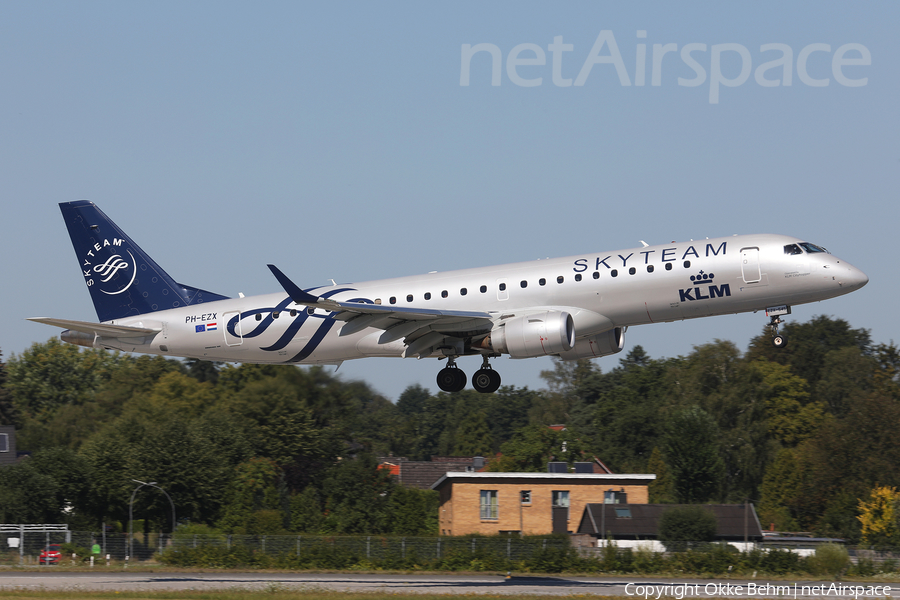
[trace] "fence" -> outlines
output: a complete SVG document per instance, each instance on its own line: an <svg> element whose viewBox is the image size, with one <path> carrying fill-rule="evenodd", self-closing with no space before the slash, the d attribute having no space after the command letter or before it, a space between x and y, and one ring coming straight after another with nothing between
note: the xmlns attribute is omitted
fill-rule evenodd
<svg viewBox="0 0 900 600"><path fill-rule="evenodd" d="M452 553L468 553L473 554L485 552L512 560L529 559L536 551L550 548L564 549L569 546L568 539L560 537L414 537L375 536L332 536L310 535L277 536L257 535L198 535L188 536L176 535L170 546L176 550L204 546L224 547L243 546L269 555L299 555L306 549L313 548L347 552L371 560L380 560L392 556L406 558L413 555L424 560L442 559Z"/></svg>
<svg viewBox="0 0 900 600"><path fill-rule="evenodd" d="M101 562L106 560L108 554L110 561L123 561L127 557L132 560L149 560L157 553L161 552L172 543L171 534L151 533L145 537L143 533L135 533L132 552L126 533L109 533L104 536L101 532L79 532L62 529L55 530L45 529L21 529L17 528L5 527L0 532L0 547L4 552L0 553L0 563L11 564L38 564L40 555L48 546L55 544L61 545L67 544L80 549L78 556L73 559L70 553L63 553L60 559L61 564L69 564L71 560L80 561L89 559L91 549L95 544L99 546Z"/></svg>
<svg viewBox="0 0 900 600"><path fill-rule="evenodd" d="M111 561L135 560L142 561L152 559L154 555L168 549L176 550L209 546L229 549L239 546L270 555L300 555L304 550L312 548L346 552L375 561L394 556L405 558L415 556L425 560L441 559L453 553L487 553L513 560L528 559L538 550L567 548L570 542L564 537L471 537L461 538L362 536L278 535L192 535L152 533L145 537L143 533L134 533L133 552L129 548L127 533L101 535L97 532L52 531L25 531L21 548L11 549L4 562L22 562L26 564L37 564L40 553L49 545L69 543L84 550L86 554L76 557L76 561L84 560L95 543L100 546L101 565L108 554ZM61 564L67 564L73 559L69 553L61 556ZM0 540L2 548L8 540Z"/></svg>

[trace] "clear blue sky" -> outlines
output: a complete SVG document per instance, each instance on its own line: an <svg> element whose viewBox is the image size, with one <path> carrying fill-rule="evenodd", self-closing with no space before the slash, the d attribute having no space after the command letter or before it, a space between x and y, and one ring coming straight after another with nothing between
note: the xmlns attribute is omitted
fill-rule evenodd
<svg viewBox="0 0 900 600"><path fill-rule="evenodd" d="M0 180L2 184L2 331L0 347L6 359L58 331L23 320L31 315L96 320L56 203L86 198L94 201L179 281L227 295L267 293L280 288L264 265L274 262L302 286L378 278L591 252L739 233L786 233L823 245L869 274L869 286L845 298L794 308L794 320L827 313L870 330L878 343L898 339L897 276L900 62L900 4L891 1L858 5L797 2L655 4L596 2L551 3L1 2L0 31ZM626 350L639 343L654 357L682 355L715 338L733 340L742 350L767 321L763 315L742 315L633 328L627 334ZM412 382L435 388L436 360L367 359L343 364L338 374L366 380L392 400ZM549 359L495 362L506 383L540 388ZM493 85L489 50L472 56L468 85L461 85L464 45L491 44L500 54L499 86ZM761 65L790 54L790 65L758 70ZM459 362L471 374L480 361L471 357ZM616 366L619 356L597 361L604 370ZM645 49L643 86L636 63ZM620 54L624 83L609 40Z"/></svg>

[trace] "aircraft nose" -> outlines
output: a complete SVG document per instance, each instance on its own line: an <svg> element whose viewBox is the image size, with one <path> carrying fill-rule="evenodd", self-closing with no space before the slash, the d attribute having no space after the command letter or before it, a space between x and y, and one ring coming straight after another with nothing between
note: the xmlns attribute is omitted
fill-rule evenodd
<svg viewBox="0 0 900 600"><path fill-rule="evenodd" d="M849 265L846 265L849 267L848 271L841 279L841 285L844 287L849 287L852 291L863 287L869 282L869 278L865 273L858 269Z"/></svg>

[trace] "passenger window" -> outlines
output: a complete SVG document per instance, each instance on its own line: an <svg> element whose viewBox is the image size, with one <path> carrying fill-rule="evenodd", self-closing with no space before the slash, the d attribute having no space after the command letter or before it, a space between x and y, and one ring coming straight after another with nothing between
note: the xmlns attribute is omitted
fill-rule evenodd
<svg viewBox="0 0 900 600"><path fill-rule="evenodd" d="M483 285L480 288L480 292L482 293L486 293L487 289L487 286Z"/></svg>
<svg viewBox="0 0 900 600"><path fill-rule="evenodd" d="M611 277L617 277L618 273L619 272L615 269L612 269L610 273Z"/></svg>
<svg viewBox="0 0 900 600"><path fill-rule="evenodd" d="M562 276L558 276L557 278L557 282L558 284L562 284L564 281L564 277Z"/></svg>
<svg viewBox="0 0 900 600"><path fill-rule="evenodd" d="M594 273L593 271L593 279L598 279L600 278L600 274L599 271L595 271Z"/></svg>
<svg viewBox="0 0 900 600"><path fill-rule="evenodd" d="M407 302L413 302L413 295L409 294L411 295L407 295Z"/></svg>
<svg viewBox="0 0 900 600"><path fill-rule="evenodd" d="M448 296L448 292L447 290L443 290L441 293L441 297L443 298L447 298Z"/></svg>
<svg viewBox="0 0 900 600"><path fill-rule="evenodd" d="M382 300L380 298L376 298L373 304L380 305L382 304Z"/></svg>
<svg viewBox="0 0 900 600"><path fill-rule="evenodd" d="M635 267L631 267L630 269L629 267L629 274L633 275L636 273L636 269Z"/></svg>
<svg viewBox="0 0 900 600"><path fill-rule="evenodd" d="M520 283L520 287L522 288L526 288L527 286L527 282L526 280L522 280Z"/></svg>
<svg viewBox="0 0 900 600"><path fill-rule="evenodd" d="M273 312L272 315L273 319L278 319L280 316L280 312Z"/></svg>
<svg viewBox="0 0 900 600"><path fill-rule="evenodd" d="M262 315L259 313L258 312L255 316L255 318L257 321L261 321L262 319Z"/></svg>
<svg viewBox="0 0 900 600"><path fill-rule="evenodd" d="M461 288L460 291L460 295L463 296L467 295L467 288Z"/></svg>
<svg viewBox="0 0 900 600"><path fill-rule="evenodd" d="M647 268L647 272L650 273L654 272L654 266L652 265L648 265Z"/></svg>
<svg viewBox="0 0 900 600"><path fill-rule="evenodd" d="M389 301L391 305L396 304L396 297L390 297Z"/></svg>
<svg viewBox="0 0 900 600"><path fill-rule="evenodd" d="M580 274L576 274L574 277L575 281L577 282L582 280L582 275Z"/></svg>
<svg viewBox="0 0 900 600"><path fill-rule="evenodd" d="M500 291L504 291L508 288L507 287L506 283L500 283L499 285L499 289Z"/></svg>
<svg viewBox="0 0 900 600"><path fill-rule="evenodd" d="M290 315L291 317L295 317L297 316L297 312L296 309L291 309L290 311Z"/></svg>
<svg viewBox="0 0 900 600"><path fill-rule="evenodd" d="M539 281L539 285L541 286L545 286L546 284L546 279L544 278L540 278Z"/></svg>
<svg viewBox="0 0 900 600"><path fill-rule="evenodd" d="M665 267L667 271L673 270L672 269L672 263L666 263Z"/></svg>
<svg viewBox="0 0 900 600"><path fill-rule="evenodd" d="M691 264L692 263L688 260L687 260L685 261L684 262L684 268L690 268Z"/></svg>
<svg viewBox="0 0 900 600"><path fill-rule="evenodd" d="M784 246L784 253L787 255L799 255L804 254L800 247L796 244L789 244Z"/></svg>
<svg viewBox="0 0 900 600"><path fill-rule="evenodd" d="M424 295L424 299L426 300L430 300L431 298L431 294L430 292L426 292Z"/></svg>

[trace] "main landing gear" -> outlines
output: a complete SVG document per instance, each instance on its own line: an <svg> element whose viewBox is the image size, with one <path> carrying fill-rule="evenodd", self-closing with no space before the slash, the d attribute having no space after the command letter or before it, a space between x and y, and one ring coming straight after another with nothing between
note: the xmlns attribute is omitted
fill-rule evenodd
<svg viewBox="0 0 900 600"><path fill-rule="evenodd" d="M771 340L774 347L779 348L784 348L787 344L787 337L778 333L778 327L783 321L777 316L771 316L769 326L773 331L773 336Z"/></svg>
<svg viewBox="0 0 900 600"><path fill-rule="evenodd" d="M436 380L438 387L444 392L457 392L462 390L468 381L465 374L456 364L455 357L449 357L447 366L439 371ZM493 393L501 386L501 375L492 369L488 361L488 357L484 355L482 368L475 372L472 378L473 389L481 393Z"/></svg>

